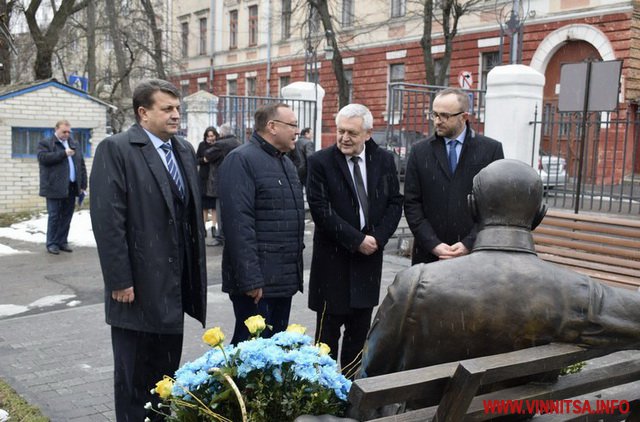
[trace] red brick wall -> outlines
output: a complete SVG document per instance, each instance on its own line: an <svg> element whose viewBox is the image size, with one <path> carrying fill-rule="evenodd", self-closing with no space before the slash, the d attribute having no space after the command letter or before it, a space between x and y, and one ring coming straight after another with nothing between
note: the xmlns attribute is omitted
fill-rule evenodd
<svg viewBox="0 0 640 422"><path fill-rule="evenodd" d="M405 63L405 79L406 83L426 84L422 53L418 41L409 43L400 43L390 46L374 47L356 51L343 51L344 57L355 57L355 64L344 67L353 71L353 101L362 103L369 107L374 117L374 128L385 128L384 113L386 109L388 70L390 64ZM612 43L617 58L624 59L622 74L626 75L629 69L631 40L632 12L527 25L523 36L523 63L528 64L539 45L546 35L559 28L570 24L583 23L593 25L605 33ZM498 51L498 46L478 49L476 42L480 39L500 36L497 30L458 35L454 41L454 47L450 67L450 85L457 86L457 76L461 70L472 70L476 89L479 82L478 76L480 52ZM326 92L323 104L323 146L331 144L335 141L333 133L335 129L334 119L337 112L337 88L330 62L323 59L320 70L320 83ZM257 71L258 96L266 95L266 63L262 63L215 71L213 94L226 95L226 75L230 73L238 73L238 94L243 95L245 91L245 72ZM289 74L292 82L304 80L304 60L273 61L270 86L272 95L277 95L279 75L276 68L283 66L291 66L293 71ZM407 54L404 58L387 61L385 53L405 49ZM197 90L197 77L209 76L208 72L189 75L191 91ZM509 39L505 38L503 63L508 63ZM177 83L185 77L175 77L173 81ZM435 39L434 44L438 44L441 40Z"/></svg>

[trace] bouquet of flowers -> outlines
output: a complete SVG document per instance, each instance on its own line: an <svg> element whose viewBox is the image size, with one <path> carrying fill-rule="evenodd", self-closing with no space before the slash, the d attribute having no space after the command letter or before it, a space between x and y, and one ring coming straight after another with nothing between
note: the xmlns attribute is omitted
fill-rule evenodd
<svg viewBox="0 0 640 422"><path fill-rule="evenodd" d="M174 379L167 377L157 383L153 392L160 395L163 402L159 407L170 407L171 415L166 416L166 421L231 421L256 422L291 421L303 414L328 414L342 416L346 409L346 401L351 382L341 374L335 361L328 354L330 349L324 344L314 344L312 339L304 334L305 328L297 324L290 325L286 331L278 333L267 339L259 337L266 326L264 318L258 315L244 321L253 337L235 346L223 346L224 335L219 327L212 328L203 334L203 341L213 347L203 355L179 368Z"/></svg>

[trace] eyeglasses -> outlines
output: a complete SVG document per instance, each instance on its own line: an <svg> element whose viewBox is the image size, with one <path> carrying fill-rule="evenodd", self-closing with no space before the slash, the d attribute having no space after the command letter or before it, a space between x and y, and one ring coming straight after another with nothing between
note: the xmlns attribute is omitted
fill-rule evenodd
<svg viewBox="0 0 640 422"><path fill-rule="evenodd" d="M428 118L433 121L435 121L438 117L441 121L445 122L450 118L456 116L466 113L463 111L456 113L452 114L448 113L440 113L432 111L428 113Z"/></svg>
<svg viewBox="0 0 640 422"><path fill-rule="evenodd" d="M272 119L272 121L284 124L293 128L298 128L298 124L296 123L290 123L286 122L276 119Z"/></svg>

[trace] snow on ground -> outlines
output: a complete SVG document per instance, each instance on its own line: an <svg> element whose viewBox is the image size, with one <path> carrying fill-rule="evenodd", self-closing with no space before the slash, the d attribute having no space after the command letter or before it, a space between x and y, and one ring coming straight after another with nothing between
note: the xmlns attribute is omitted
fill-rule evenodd
<svg viewBox="0 0 640 422"><path fill-rule="evenodd" d="M43 214L33 219L14 224L12 226L0 228L0 238L7 238L42 244L46 244L47 214ZM71 224L68 238L70 245L78 247L95 247L96 245L91 226L89 210L80 210L74 214ZM25 251L16 250L0 243L0 256L9 255L19 253L29 253Z"/></svg>

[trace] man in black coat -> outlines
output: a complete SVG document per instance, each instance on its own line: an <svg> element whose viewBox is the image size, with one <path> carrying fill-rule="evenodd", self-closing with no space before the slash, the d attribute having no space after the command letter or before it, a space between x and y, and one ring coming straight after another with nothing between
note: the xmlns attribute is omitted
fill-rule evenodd
<svg viewBox="0 0 640 422"><path fill-rule="evenodd" d="M133 106L137 122L127 131L107 138L98 145L92 166L91 183L91 218L104 280L106 322L111 325L113 350L116 418L120 421L163 420L156 414L143 408L146 402L158 403L158 396L149 392L164 375L172 376L179 365L182 349L184 312L205 324L206 309L206 274L204 228L195 152L189 143L175 136L180 122L180 94L173 85L163 80L146 80L137 85L133 95Z"/></svg>
<svg viewBox="0 0 640 422"><path fill-rule="evenodd" d="M68 120L61 120L56 123L54 135L39 141L37 157L40 169L40 195L46 198L48 217L46 248L49 253L58 255L60 251L73 252L68 243L68 235L75 206L76 197L85 192L87 187L87 172L80 144L71 138L71 126Z"/></svg>
<svg viewBox="0 0 640 422"><path fill-rule="evenodd" d="M462 90L448 88L440 92L433 101L433 110L431 114L436 130L435 135L414 145L410 153L406 169L404 193L405 197L404 208L406 220L415 238L413 247L412 264L433 262L442 259L448 259L468 254L473 245L477 231L467 207L467 196L471 191L473 177L488 164L504 157L501 142L476 134L468 124L469 97Z"/></svg>
<svg viewBox="0 0 640 422"><path fill-rule="evenodd" d="M352 373L369 329L373 306L378 304L382 269L383 249L396 229L402 212L402 197L392 154L380 148L371 138L373 118L369 110L361 104L350 104L339 111L336 118L337 132L337 144L309 156L307 195L310 209L315 225L313 253L310 276L309 307L317 313L316 339L327 344L331 349L331 355L337 360L341 326L345 327L340 358L343 371L347 374Z"/></svg>
<svg viewBox="0 0 640 422"><path fill-rule="evenodd" d="M263 316L270 327L263 333L263 337L285 330L288 325L292 296L303 289L303 261L304 209L301 184L298 178L295 167L285 153L293 149L297 133L297 116L287 104L279 103L262 106L255 112L255 131L248 142L236 148L227 155L219 170L219 183L218 190L222 208L221 218L225 229L225 240L222 263L223 291L230 295L236 320L232 344L248 339L250 335L244 321L249 317L259 314Z"/></svg>

